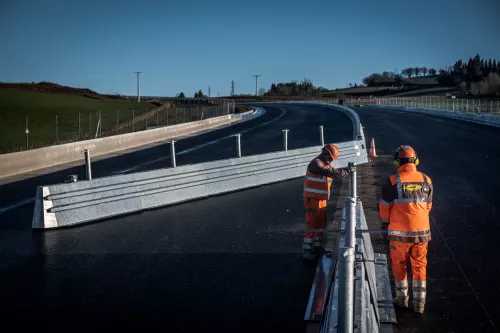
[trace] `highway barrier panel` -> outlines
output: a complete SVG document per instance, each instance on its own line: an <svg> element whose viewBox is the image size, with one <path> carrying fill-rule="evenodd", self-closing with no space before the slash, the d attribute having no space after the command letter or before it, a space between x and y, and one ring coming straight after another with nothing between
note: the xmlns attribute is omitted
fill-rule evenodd
<svg viewBox="0 0 500 333"><path fill-rule="evenodd" d="M256 155L210 162L129 174L106 177L73 183L42 186L37 189L32 225L33 229L44 229L69 226L136 212L205 197L296 178L303 177L308 164L321 150L321 146ZM333 167L346 167L348 162L367 163L367 152L363 141L351 141L337 144L342 153L339 160L333 162Z"/></svg>

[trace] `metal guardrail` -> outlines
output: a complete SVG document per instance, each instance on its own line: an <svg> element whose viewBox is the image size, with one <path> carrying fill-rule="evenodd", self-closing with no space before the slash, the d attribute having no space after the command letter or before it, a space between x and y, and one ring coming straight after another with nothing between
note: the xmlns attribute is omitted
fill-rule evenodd
<svg viewBox="0 0 500 333"><path fill-rule="evenodd" d="M296 178L302 177L308 164L321 150L321 146L264 154L184 166L161 169L151 171L106 177L83 181L39 187L37 190L32 227L44 229L73 225L158 207L190 200ZM335 167L346 167L348 161L354 160L360 163L367 162L367 152L361 141L352 141L337 144L342 152L341 158L333 163Z"/></svg>
<svg viewBox="0 0 500 333"><path fill-rule="evenodd" d="M336 100L330 99L323 100L304 100L273 102L268 102L250 103L249 105L275 104L290 104L313 105L319 105L328 107L344 113L349 117L353 125L353 140L360 140L365 138L362 136L361 123L358 114L350 108L336 104Z"/></svg>
<svg viewBox="0 0 500 333"><path fill-rule="evenodd" d="M392 323L396 323L396 318L391 289L386 255L374 253L367 223L362 203L356 196L356 171L351 175L351 196L346 198L339 227L335 254L326 254L319 260L305 315L305 321L320 322L319 332L340 333L353 333L392 332Z"/></svg>
<svg viewBox="0 0 500 333"><path fill-rule="evenodd" d="M475 112L468 112L448 110L428 108L399 106L379 104L368 105L368 106L376 108L390 109L400 111L410 112L423 114L454 119L477 123L496 127L500 127L500 114L483 113Z"/></svg>

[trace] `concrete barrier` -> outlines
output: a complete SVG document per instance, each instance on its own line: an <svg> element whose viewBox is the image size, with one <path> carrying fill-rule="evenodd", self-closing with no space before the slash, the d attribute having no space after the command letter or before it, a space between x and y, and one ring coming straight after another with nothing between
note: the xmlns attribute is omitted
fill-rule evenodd
<svg viewBox="0 0 500 333"><path fill-rule="evenodd" d="M39 187L36 196L32 227L36 229L45 229L69 226L181 202L305 176L306 165L321 151L321 146L308 148L264 154L184 166L102 178L92 180ZM340 158L332 163L334 167L346 167L348 162L364 163L368 162L366 149L362 141L351 141L337 144L341 152Z"/></svg>
<svg viewBox="0 0 500 333"><path fill-rule="evenodd" d="M83 160L82 150L89 149L92 153L93 157L107 154L118 151L141 146L155 142L166 140L214 128L219 126L226 125L239 120L233 115L227 115L203 120L148 130L112 136L96 139L75 142L36 149L26 151L0 155L0 178L12 176L36 170L76 161Z"/></svg>

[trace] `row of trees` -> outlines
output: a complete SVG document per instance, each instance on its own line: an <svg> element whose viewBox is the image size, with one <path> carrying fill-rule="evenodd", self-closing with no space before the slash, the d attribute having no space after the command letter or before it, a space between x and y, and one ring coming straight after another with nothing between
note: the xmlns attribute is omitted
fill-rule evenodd
<svg viewBox="0 0 500 333"><path fill-rule="evenodd" d="M203 93L201 89L197 92L195 92L194 97L195 98L203 98L207 97L207 96L203 94ZM177 95L178 98L186 98L184 92L182 92Z"/></svg>
<svg viewBox="0 0 500 333"><path fill-rule="evenodd" d="M482 59L478 53L474 58L470 58L467 62L460 60L456 61L454 65L450 66L446 69L441 69L439 73L438 80L439 84L447 86L458 86L463 94L469 92L475 96L482 95L500 95L500 62L497 62L496 59Z"/></svg>
<svg viewBox="0 0 500 333"><path fill-rule="evenodd" d="M417 77L418 76L427 76L428 73L430 77L431 76L435 76L437 74L437 70L433 68L421 67L410 67L403 69L400 73L408 78L410 78L413 76Z"/></svg>
<svg viewBox="0 0 500 333"><path fill-rule="evenodd" d="M321 93L329 90L323 87L315 87L310 79L305 79L300 82L294 81L282 83L273 83L268 91L263 96L315 96Z"/></svg>
<svg viewBox="0 0 500 333"><path fill-rule="evenodd" d="M427 67L409 67L401 70L401 75L393 72L374 73L366 77L362 80L365 85L370 86L380 86L397 85L401 85L404 81L403 77L407 77L409 79L415 76L427 76L428 73L430 76L434 76L437 74L437 70L433 68L428 69Z"/></svg>
<svg viewBox="0 0 500 333"><path fill-rule="evenodd" d="M438 71L434 68L420 67L409 67L402 70L400 75L392 72L374 73L362 80L365 85L374 87L381 86L403 85L406 81L404 77L408 79L419 76L437 76L437 83L442 86L458 86L463 94L470 93L474 95L500 95L500 63L493 59L482 59L478 53L474 58L470 58L467 62L460 60L456 61L454 65Z"/></svg>

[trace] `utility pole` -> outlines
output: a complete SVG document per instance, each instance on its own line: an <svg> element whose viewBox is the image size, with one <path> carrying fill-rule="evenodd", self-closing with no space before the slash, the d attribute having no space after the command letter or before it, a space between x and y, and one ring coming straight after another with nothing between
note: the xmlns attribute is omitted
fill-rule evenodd
<svg viewBox="0 0 500 333"><path fill-rule="evenodd" d="M137 101L139 104L140 100L140 74L143 72L135 72L137 75Z"/></svg>
<svg viewBox="0 0 500 333"><path fill-rule="evenodd" d="M253 75L254 78L255 76L256 82L256 87L255 96L258 96L258 77L262 76L260 75Z"/></svg>
<svg viewBox="0 0 500 333"><path fill-rule="evenodd" d="M211 88L209 85L208 90L208 97L211 97Z"/></svg>
<svg viewBox="0 0 500 333"><path fill-rule="evenodd" d="M231 82L231 96L234 96L235 92L235 84L234 80L232 81Z"/></svg>

